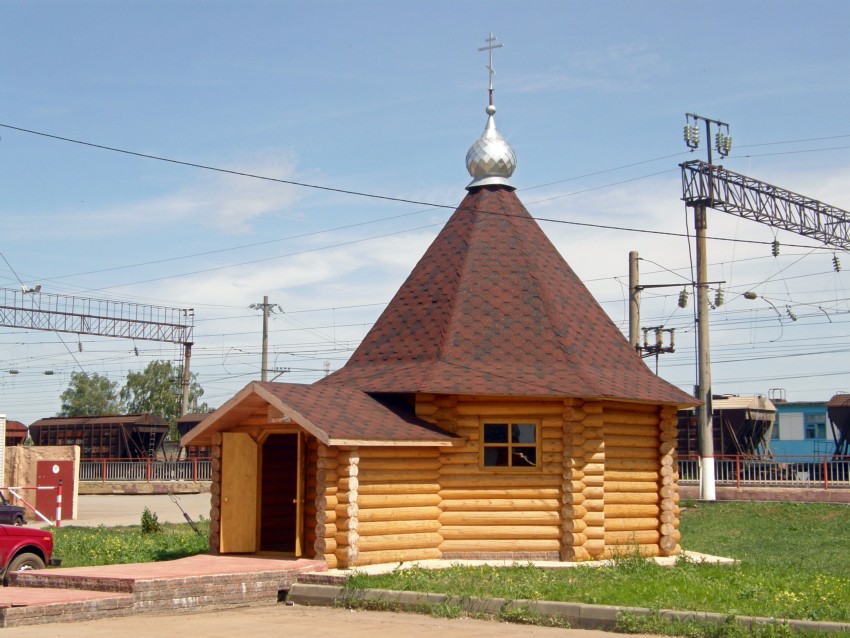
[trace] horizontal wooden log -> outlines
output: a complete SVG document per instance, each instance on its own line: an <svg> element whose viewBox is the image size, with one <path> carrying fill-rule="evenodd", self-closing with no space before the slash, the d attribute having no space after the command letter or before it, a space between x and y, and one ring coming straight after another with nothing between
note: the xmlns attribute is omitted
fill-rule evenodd
<svg viewBox="0 0 850 638"><path fill-rule="evenodd" d="M317 509L321 509L330 510L336 507L339 501L336 493L332 494L328 494L322 495L317 497L315 501Z"/></svg>
<svg viewBox="0 0 850 638"><path fill-rule="evenodd" d="M616 435L609 436L606 434L605 440L606 450L610 458L612 449L623 448L633 450L639 448L650 448L657 456L659 444L657 437L628 436Z"/></svg>
<svg viewBox="0 0 850 638"><path fill-rule="evenodd" d="M655 484L659 481L660 475L658 471L618 470L605 471L605 475L606 484L621 482L635 482Z"/></svg>
<svg viewBox="0 0 850 638"><path fill-rule="evenodd" d="M313 544L314 549L316 553L324 555L325 554L333 554L337 548L337 544L335 538L317 537Z"/></svg>
<svg viewBox="0 0 850 638"><path fill-rule="evenodd" d="M465 465L478 466L480 462L480 453L476 450L469 450L466 448L461 448L460 451L453 451L447 450L441 455L440 459L443 466L448 465Z"/></svg>
<svg viewBox="0 0 850 638"><path fill-rule="evenodd" d="M661 459L656 446L648 447L639 447L627 446L629 447L605 445L605 449L606 459L610 460L615 458L630 459Z"/></svg>
<svg viewBox="0 0 850 638"><path fill-rule="evenodd" d="M559 488L561 481L561 474L551 474L516 472L506 472L504 473L491 473L476 475L444 475L440 477L439 481L443 489L458 489L485 488L514 487L519 488L542 487Z"/></svg>
<svg viewBox="0 0 850 638"><path fill-rule="evenodd" d="M380 551L406 549L437 548L443 540L439 533L426 533L390 534L387 535L359 536L359 552Z"/></svg>
<svg viewBox="0 0 850 638"><path fill-rule="evenodd" d="M447 488L443 486L439 493L444 501L475 499L515 499L519 500L548 499L557 499L560 495L560 487L538 488L498 487L477 489L461 488Z"/></svg>
<svg viewBox="0 0 850 638"><path fill-rule="evenodd" d="M594 451L574 450L573 454L587 464L596 463L603 463L606 461L606 457L604 447L600 447L600 449Z"/></svg>
<svg viewBox="0 0 850 638"><path fill-rule="evenodd" d="M433 459L438 457L440 452L437 448L418 447L381 447L367 447L361 448L361 456L360 463L373 459L381 458L394 459L402 458L413 459Z"/></svg>
<svg viewBox="0 0 850 638"><path fill-rule="evenodd" d="M561 415L564 405L558 401L545 402L541 401L497 401L492 402L460 402L456 408L458 415L471 416L497 416L508 417L517 416L531 420L536 416L549 415Z"/></svg>
<svg viewBox="0 0 850 638"><path fill-rule="evenodd" d="M515 511L528 512L541 511L558 512L561 506L560 499L476 499L450 500L444 498L441 504L443 512L468 511L511 512Z"/></svg>
<svg viewBox="0 0 850 638"><path fill-rule="evenodd" d="M323 560L326 564L328 569L335 569L339 567L339 564L337 558L334 553L328 553L324 554L316 554L316 560Z"/></svg>
<svg viewBox="0 0 850 638"><path fill-rule="evenodd" d="M423 458L418 458L402 456L390 457L366 456L370 453L364 450L358 465L360 469L360 474L373 470L400 470L413 472L420 470L437 470L440 466L439 456L435 454L431 457Z"/></svg>
<svg viewBox="0 0 850 638"><path fill-rule="evenodd" d="M559 539L526 539L520 545L513 539L464 540L458 539L450 539L442 542L438 548L443 552L474 552L478 553L491 552L536 552L559 551L561 543Z"/></svg>
<svg viewBox="0 0 850 638"><path fill-rule="evenodd" d="M401 482L415 482L419 483L430 482L436 482L439 476L439 470L429 470L425 471L421 470L412 471L396 470L365 470L361 469L358 478L359 484L376 483Z"/></svg>
<svg viewBox="0 0 850 638"><path fill-rule="evenodd" d="M417 548L419 549L387 550L363 552L359 554L357 560L352 566L358 567L376 564L398 563L422 560L429 560L442 558L442 554L440 550L436 548Z"/></svg>
<svg viewBox="0 0 850 638"><path fill-rule="evenodd" d="M393 495L379 494L371 495L364 494L359 496L358 504L361 511L374 508L392 508L409 507L438 506L442 500L438 494L409 494Z"/></svg>
<svg viewBox="0 0 850 638"><path fill-rule="evenodd" d="M584 537L588 540L599 540L604 539L605 535L605 531L604 527L600 526L587 526L583 532Z"/></svg>
<svg viewBox="0 0 850 638"><path fill-rule="evenodd" d="M343 476L338 480L337 485L339 491L337 497L341 499L343 493L350 491L356 491L359 485L359 479L355 476L349 476L347 477Z"/></svg>
<svg viewBox="0 0 850 638"><path fill-rule="evenodd" d="M610 504L605 506L603 511L606 518L648 518L650 517L657 518L661 510L658 505L644 504Z"/></svg>
<svg viewBox="0 0 850 638"><path fill-rule="evenodd" d="M440 531L442 538L448 540L456 540L460 539L471 540L486 540L503 539L522 540L524 545L526 540L556 539L560 538L561 532L558 525L541 526L531 526L519 525L515 526L501 525L458 525L443 525ZM514 551L522 551L517 547Z"/></svg>
<svg viewBox="0 0 850 638"><path fill-rule="evenodd" d="M655 492L616 492L606 491L605 496L605 501L606 505L617 505L621 504L625 505L632 504L659 504L661 500L660 496Z"/></svg>
<svg viewBox="0 0 850 638"><path fill-rule="evenodd" d="M659 488L657 482L653 481L616 481L612 480L606 475L604 484L607 494L625 492L623 493L636 492L650 492L657 493Z"/></svg>
<svg viewBox="0 0 850 638"><path fill-rule="evenodd" d="M606 412L604 416L606 432L608 427L622 426L634 428L638 429L643 428L651 428L657 432L660 430L660 420L657 415L649 413L621 412Z"/></svg>
<svg viewBox="0 0 850 638"><path fill-rule="evenodd" d="M382 521L366 522L360 521L358 525L358 530L361 540L360 548L363 549L362 538L369 536L402 535L420 533L431 533L438 532L441 527L441 523L436 520L412 520L394 521Z"/></svg>
<svg viewBox="0 0 850 638"><path fill-rule="evenodd" d="M659 529L659 519L648 517L646 518L606 518L604 521L604 527L607 532L631 531L644 530L655 530Z"/></svg>
<svg viewBox="0 0 850 638"><path fill-rule="evenodd" d="M660 463L658 458L648 458L644 459L628 458L621 458L614 457L607 459L605 466L605 472L626 471L642 471L647 472L651 471L660 472Z"/></svg>
<svg viewBox="0 0 850 638"><path fill-rule="evenodd" d="M545 454L545 452L559 453L563 454L564 446L563 437L557 437L559 438L545 439L541 441L541 448Z"/></svg>
<svg viewBox="0 0 850 638"><path fill-rule="evenodd" d="M605 488L607 491L608 485L603 474L589 474L582 472L583 476L581 480L585 487Z"/></svg>
<svg viewBox="0 0 850 638"><path fill-rule="evenodd" d="M675 521L678 525L678 518L675 512L671 511L662 511L659 516L659 520L663 523L672 523Z"/></svg>
<svg viewBox="0 0 850 638"><path fill-rule="evenodd" d="M593 511L589 512L585 512L581 519L589 526L604 526L606 520L605 515L603 511Z"/></svg>
<svg viewBox="0 0 850 638"><path fill-rule="evenodd" d="M436 481L428 483L380 482L382 483L361 482L358 492L361 495L385 494L389 495L410 494L435 494L440 490L439 485ZM417 481L422 479L417 476Z"/></svg>
<svg viewBox="0 0 850 638"><path fill-rule="evenodd" d="M602 557L605 550L605 544L604 539L588 539L583 545L583 547L592 558Z"/></svg>
<svg viewBox="0 0 850 638"><path fill-rule="evenodd" d="M317 523L313 529L317 537L334 537L339 530L336 525L337 524L333 523Z"/></svg>
<svg viewBox="0 0 850 638"><path fill-rule="evenodd" d="M440 476L465 476L470 475L491 476L494 474L484 474L481 472L505 472L510 470L498 470L494 468L488 468L482 469L478 464L474 465L446 465L441 468L440 472ZM561 474L563 470L563 466L562 457L560 455L544 460L539 470L540 474L544 475ZM536 471L532 469L527 473L514 471L514 475L518 477L536 475ZM556 462L544 462L547 460ZM530 473L534 471L535 475Z"/></svg>
<svg viewBox="0 0 850 638"><path fill-rule="evenodd" d="M501 526L519 526L556 525L560 524L560 514L556 511L524 511L517 509L511 512L505 511L444 511L438 520L442 525L455 526L467 525L474 526L492 525Z"/></svg>
<svg viewBox="0 0 850 638"><path fill-rule="evenodd" d="M334 509L337 519L337 525L342 520L350 518L357 517L359 511L359 507L357 503L340 503Z"/></svg>
<svg viewBox="0 0 850 638"><path fill-rule="evenodd" d="M659 541L659 547L662 552L668 555L674 554L679 549L677 540L671 536L662 536Z"/></svg>
<svg viewBox="0 0 850 638"><path fill-rule="evenodd" d="M337 559L337 564L339 568L345 568L357 564L358 552L357 547L344 546L340 546L334 553Z"/></svg>
<svg viewBox="0 0 850 638"><path fill-rule="evenodd" d="M581 492L585 499L592 500L601 500L606 497L606 493L604 487L584 487Z"/></svg>
<svg viewBox="0 0 850 638"><path fill-rule="evenodd" d="M406 520L437 520L443 511L437 506L425 506L423 507L406 507L367 509L360 510L358 514L358 520L363 523L372 522L397 520L401 521Z"/></svg>
<svg viewBox="0 0 850 638"><path fill-rule="evenodd" d="M564 504L561 509L561 515L564 520L567 520L577 518L587 521L588 512L583 504Z"/></svg>
<svg viewBox="0 0 850 638"><path fill-rule="evenodd" d="M571 520L561 520L561 530L566 533L582 533L586 530L588 526L583 520L577 519Z"/></svg>

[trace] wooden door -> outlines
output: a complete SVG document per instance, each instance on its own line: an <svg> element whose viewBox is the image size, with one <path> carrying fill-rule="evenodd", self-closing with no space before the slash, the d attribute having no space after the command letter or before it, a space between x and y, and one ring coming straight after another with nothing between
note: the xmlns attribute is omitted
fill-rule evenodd
<svg viewBox="0 0 850 638"><path fill-rule="evenodd" d="M261 505L260 518L260 536L259 543L260 551L288 553L297 556L302 554L301 538L303 529L301 465L301 435L296 433L271 434L263 443L262 454Z"/></svg>
<svg viewBox="0 0 850 638"><path fill-rule="evenodd" d="M258 457L257 444L248 434L227 432L223 434L222 449L222 470L220 522L220 553L252 553L256 551L257 500L257 473Z"/></svg>

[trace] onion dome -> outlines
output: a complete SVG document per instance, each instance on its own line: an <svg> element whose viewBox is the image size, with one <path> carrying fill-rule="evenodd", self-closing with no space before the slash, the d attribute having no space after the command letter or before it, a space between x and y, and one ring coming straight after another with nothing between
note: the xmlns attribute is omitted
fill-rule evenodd
<svg viewBox="0 0 850 638"><path fill-rule="evenodd" d="M487 106L488 121L481 137L472 144L466 155L466 164L468 172L473 179L467 187L468 190L476 187L490 185L503 185L515 190L509 179L515 170L517 161L515 152L498 131L495 126L494 115L497 109L492 104Z"/></svg>

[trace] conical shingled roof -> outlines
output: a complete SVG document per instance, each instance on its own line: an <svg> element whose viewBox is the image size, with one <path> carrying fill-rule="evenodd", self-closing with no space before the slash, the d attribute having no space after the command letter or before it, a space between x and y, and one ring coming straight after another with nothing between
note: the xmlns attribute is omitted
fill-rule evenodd
<svg viewBox="0 0 850 638"><path fill-rule="evenodd" d="M408 393L413 392L479 395L603 398L694 406L694 398L651 373L530 215L509 186L472 188L345 366L318 384L343 384L368 392Z"/></svg>

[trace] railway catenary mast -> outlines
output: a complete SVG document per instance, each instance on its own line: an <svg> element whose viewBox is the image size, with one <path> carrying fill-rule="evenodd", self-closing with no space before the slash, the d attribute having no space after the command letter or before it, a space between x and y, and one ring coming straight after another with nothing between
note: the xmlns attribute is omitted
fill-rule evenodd
<svg viewBox="0 0 850 638"><path fill-rule="evenodd" d="M188 412L188 393L190 382L190 364L194 318L194 310L146 305L127 302L44 293L37 289L16 289L0 288L0 326L37 330L173 343L182 345L184 350L181 414Z"/></svg>
<svg viewBox="0 0 850 638"><path fill-rule="evenodd" d="M704 500L715 500L711 403L710 358L708 342L708 310L705 238L707 228L706 209L711 208L739 216L815 239L843 250L850 248L850 213L819 201L714 165L711 152L711 123L719 129L716 136L717 150L722 157L728 155L731 145L728 124L689 113L686 116L685 141L692 150L699 146L698 121L705 122L708 145L708 162L696 160L681 164L682 198L688 208L694 208L694 218L697 235L697 272L698 387L697 397L704 403L699 413L701 444L701 474L700 497Z"/></svg>

